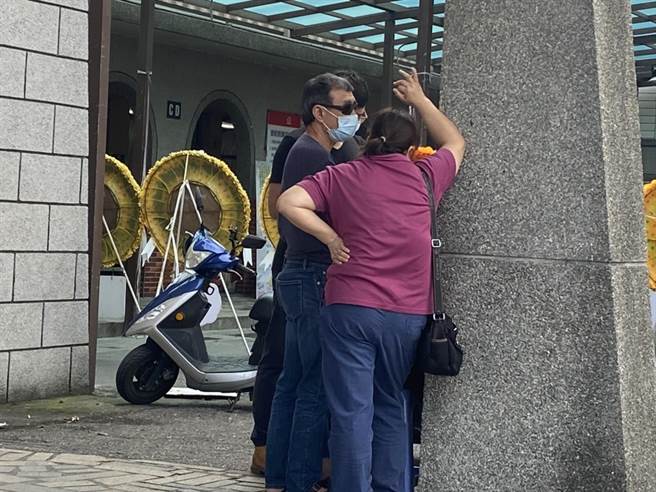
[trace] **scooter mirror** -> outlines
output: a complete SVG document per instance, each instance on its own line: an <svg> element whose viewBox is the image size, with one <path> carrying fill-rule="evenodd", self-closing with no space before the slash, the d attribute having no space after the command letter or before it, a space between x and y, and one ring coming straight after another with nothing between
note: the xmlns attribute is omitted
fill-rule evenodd
<svg viewBox="0 0 656 492"><path fill-rule="evenodd" d="M260 237L253 235L248 235L242 240L241 245L243 248L254 249L261 249L266 244L266 240Z"/></svg>

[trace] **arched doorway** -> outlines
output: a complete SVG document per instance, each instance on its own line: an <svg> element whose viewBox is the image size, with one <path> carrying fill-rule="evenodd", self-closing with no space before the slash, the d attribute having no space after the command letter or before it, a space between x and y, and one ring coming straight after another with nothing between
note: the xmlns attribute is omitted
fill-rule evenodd
<svg viewBox="0 0 656 492"><path fill-rule="evenodd" d="M190 137L188 141L190 148L196 150L201 150L222 160L231 168L248 194L253 198L255 189L254 176L254 157L252 129L246 109L239 99L234 95L225 91L216 91L207 96L201 103L192 121Z"/></svg>
<svg viewBox="0 0 656 492"><path fill-rule="evenodd" d="M135 143L135 129L134 125L135 119L136 95L136 81L121 72L111 72L108 86L107 133L106 153L127 164ZM147 166L151 167L156 153L156 136L154 115L150 107L149 135L147 157Z"/></svg>
<svg viewBox="0 0 656 492"><path fill-rule="evenodd" d="M251 207L251 217L250 232L255 233L256 222L255 217L255 156L253 132L252 125L245 106L239 98L228 91L219 90L211 93L204 98L199 105L194 115L188 138L188 145L191 149L203 151L224 161L235 174L242 186L249 196ZM249 277L230 286L233 290L254 297L255 293L255 277Z"/></svg>
<svg viewBox="0 0 656 492"><path fill-rule="evenodd" d="M123 72L114 71L109 74L107 109L106 153L129 166L136 164L129 161L135 150L137 129L135 123L135 113L137 94L136 89L137 85L136 80ZM101 310L101 322L99 326L99 334L103 336L120 334L120 328L115 324L115 320L120 320L124 317L122 309L125 285L119 269L113 268L103 269L101 276L101 283L107 283L103 288L104 298L116 300L107 304L121 306L121 310L116 313L107 314ZM114 195L104 188L103 215L111 230L116 226L119 215L119 206ZM146 157L146 166L148 170L153 164L157 155L157 135L153 107L149 107L149 134ZM109 276L113 282L110 288L106 280ZM137 165L141 168L141 157ZM141 180L137 179L140 185Z"/></svg>

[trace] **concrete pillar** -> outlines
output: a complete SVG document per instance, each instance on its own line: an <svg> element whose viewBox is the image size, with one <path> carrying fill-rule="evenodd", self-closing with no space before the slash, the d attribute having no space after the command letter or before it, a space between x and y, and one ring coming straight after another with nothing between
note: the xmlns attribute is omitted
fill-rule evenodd
<svg viewBox="0 0 656 492"><path fill-rule="evenodd" d="M656 486L656 434L654 430L654 337L650 330L641 197L641 170L638 114L628 0L545 1L541 0L447 1L442 100L444 108L465 133L469 147L462 173L442 206L441 229L445 241L444 276L446 306L460 328L467 359L459 378L428 378L423 427L421 491L542 490L654 490Z"/></svg>
<svg viewBox="0 0 656 492"><path fill-rule="evenodd" d="M88 207L87 203L88 135L88 0L56 0L45 2L26 0L14 0L2 4L0 11L0 162L0 403L62 394L87 392L89 388L88 279Z"/></svg>

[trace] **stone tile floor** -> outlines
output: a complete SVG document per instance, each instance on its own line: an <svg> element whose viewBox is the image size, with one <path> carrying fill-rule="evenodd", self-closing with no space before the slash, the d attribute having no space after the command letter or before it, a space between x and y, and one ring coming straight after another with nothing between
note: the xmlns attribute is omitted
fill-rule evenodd
<svg viewBox="0 0 656 492"><path fill-rule="evenodd" d="M127 460L107 458L94 455L36 452L0 448L0 491L13 492L49 492L55 490L88 492L95 491L171 491L260 492L264 490L263 479L249 474L216 468L143 460Z"/></svg>

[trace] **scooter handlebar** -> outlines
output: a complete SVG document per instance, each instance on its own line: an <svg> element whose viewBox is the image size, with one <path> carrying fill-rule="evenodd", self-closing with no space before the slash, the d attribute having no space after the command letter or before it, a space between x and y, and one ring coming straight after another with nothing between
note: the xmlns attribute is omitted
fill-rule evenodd
<svg viewBox="0 0 656 492"><path fill-rule="evenodd" d="M233 270L242 275L255 275L255 271L245 266L240 263L237 263L233 269Z"/></svg>

